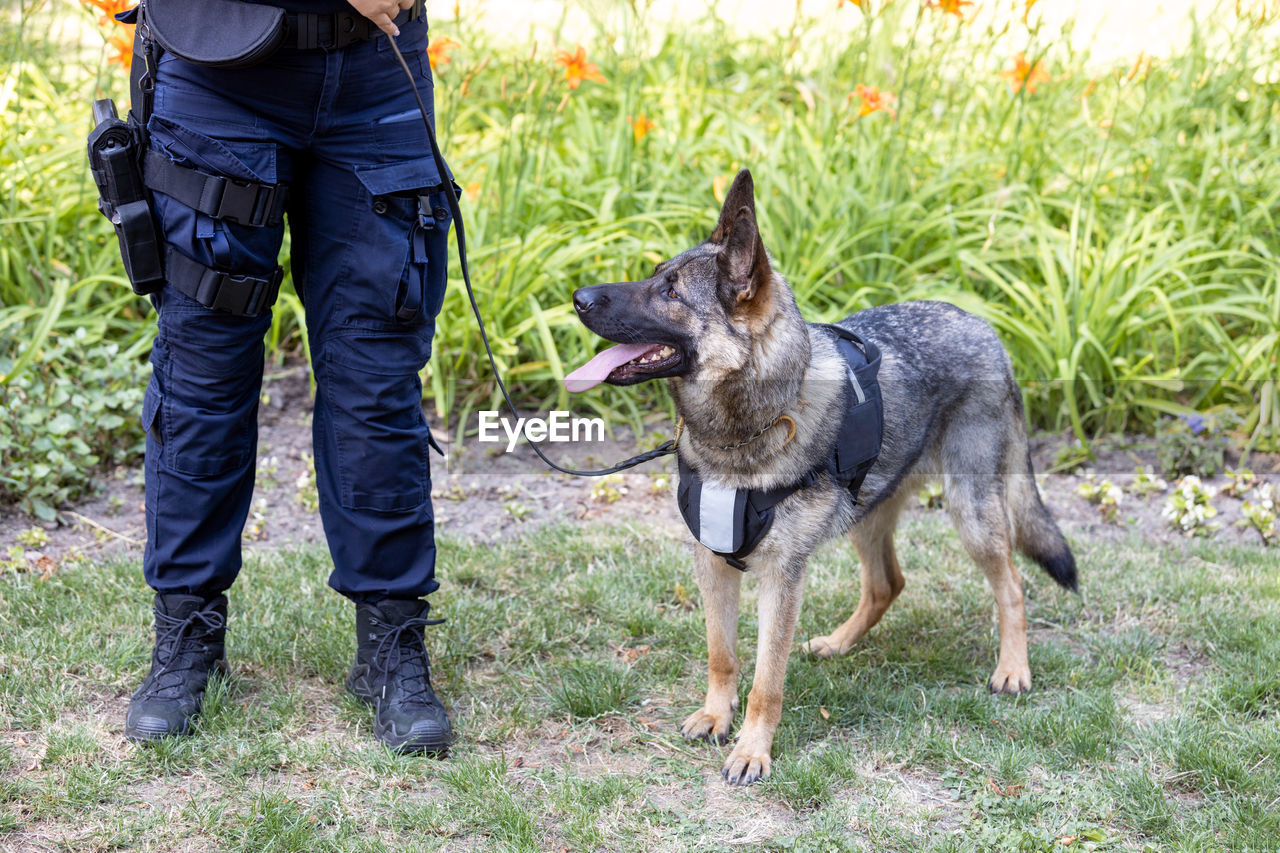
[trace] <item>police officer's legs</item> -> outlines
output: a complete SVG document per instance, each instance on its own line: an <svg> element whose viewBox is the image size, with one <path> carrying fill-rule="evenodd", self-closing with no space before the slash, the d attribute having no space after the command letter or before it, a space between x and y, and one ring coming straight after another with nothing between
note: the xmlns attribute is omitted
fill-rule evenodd
<svg viewBox="0 0 1280 853"><path fill-rule="evenodd" d="M192 291L192 270L169 264L170 284L152 298L158 313L158 332L152 353L153 375L144 402L147 543L144 559L144 577L155 590L156 643L150 672L134 696L126 719L126 734L135 741L188 732L191 718L198 713L208 676L223 664L226 600L223 594L241 569L240 534L251 502L256 454L258 401L263 369L263 337L270 324L269 310L251 318L213 310L179 291ZM168 61L161 65L149 147L174 163L241 181L273 184L285 177L276 146L268 141L256 120L200 83L202 71ZM283 232L280 223L255 227L215 219L159 192L154 204L164 237L173 250L207 267L264 278L274 270Z"/></svg>
<svg viewBox="0 0 1280 853"><path fill-rule="evenodd" d="M327 132L313 142L313 157L301 166L291 209L293 279L305 303L317 388L314 430L320 509L334 565L329 585L356 603L358 654L347 683L352 693L375 707L375 735L390 747L406 751L443 751L451 738L448 718L432 690L424 630L431 623L424 596L437 589L429 462L432 440L423 414L420 372L429 358L435 318L445 291L448 221L433 216L438 199L418 199L418 191L440 183L430 162L412 94L381 39L345 51L340 92L328 105ZM431 96L419 59L425 49L425 23L402 25L401 48L418 63L425 97ZM413 147L395 144L383 118L407 114L421 136Z"/></svg>
<svg viewBox="0 0 1280 853"><path fill-rule="evenodd" d="M283 51L266 66L236 71L203 69L168 58L161 62L152 132L156 150L210 173L291 186L294 283L304 299L317 381L315 444L321 511L335 566L330 584L357 603L358 650L348 687L376 707L375 732L385 743L399 749L439 751L449 743L449 722L431 687L423 628L431 623L423 596L436 588L428 455L430 437L421 410L420 371L429 356L434 319L444 293L448 219L438 195L419 204L416 190L440 185L422 139L401 145L415 103L382 40L333 51ZM265 315L253 319L217 314L167 288L156 301L161 314L156 377L147 397L149 538L145 576L160 594L188 595L165 609L157 597L157 645L151 673L131 705L126 731L137 739L184 731L199 705L208 673L220 660L225 601L219 595L238 573L240 533L251 497ZM209 218L158 193L156 210L167 239L195 261L226 270L261 276L273 267L281 239L278 227L247 228ZM402 25L401 46L417 71L424 98L431 99L425 60L425 21Z"/></svg>

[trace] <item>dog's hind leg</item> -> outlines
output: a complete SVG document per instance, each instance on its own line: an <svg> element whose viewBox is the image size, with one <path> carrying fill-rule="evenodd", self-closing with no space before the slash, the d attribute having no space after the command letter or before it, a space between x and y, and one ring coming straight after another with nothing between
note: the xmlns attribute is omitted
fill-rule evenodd
<svg viewBox="0 0 1280 853"><path fill-rule="evenodd" d="M1018 694L1030 690L1031 682L1027 651L1025 610L1021 575L1012 558L1012 535L1004 502L1003 484L999 477L947 477L947 505L966 551L982 569L994 593L1000 638L1000 651L997 665L988 685L993 692Z"/></svg>
<svg viewBox="0 0 1280 853"><path fill-rule="evenodd" d="M869 515L850 530L849 537L861 560L861 588L859 602L852 616L827 636L813 637L802 646L803 650L822 658L830 658L847 653L882 617L901 591L905 583L895 551L893 539L899 513L908 490L904 488L874 509Z"/></svg>
<svg viewBox="0 0 1280 853"><path fill-rule="evenodd" d="M737 687L740 668L736 654L737 631L741 578L742 574L708 549L698 545L695 556L696 578L701 594L707 630L709 679L704 707L687 718L682 725L682 735L688 739L709 738L720 744L728 741L735 712L738 706Z"/></svg>

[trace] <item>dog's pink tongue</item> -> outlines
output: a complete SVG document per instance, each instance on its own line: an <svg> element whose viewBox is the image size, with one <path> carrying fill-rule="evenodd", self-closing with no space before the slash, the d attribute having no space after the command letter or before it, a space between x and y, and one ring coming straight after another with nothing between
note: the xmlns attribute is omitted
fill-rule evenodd
<svg viewBox="0 0 1280 853"><path fill-rule="evenodd" d="M621 344L609 348L601 352L588 362L565 377L564 383L568 391L573 392L585 391L605 381L612 371L623 364L636 358L652 348L653 344Z"/></svg>

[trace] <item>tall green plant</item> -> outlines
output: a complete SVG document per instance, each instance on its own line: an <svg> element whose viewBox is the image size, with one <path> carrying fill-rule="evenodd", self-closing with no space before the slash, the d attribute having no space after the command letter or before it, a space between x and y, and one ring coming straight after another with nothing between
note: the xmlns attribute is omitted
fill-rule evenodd
<svg viewBox="0 0 1280 853"><path fill-rule="evenodd" d="M441 136L464 193L473 276L502 371L525 406L570 405L558 379L601 346L574 318L569 297L578 285L645 276L655 261L707 236L724 182L741 166L755 172L765 239L811 318L831 320L863 307L906 298L944 298L981 313L997 327L1012 353L1035 427L1072 429L1078 436L1150 426L1163 412L1228 405L1238 408L1257 447L1280 444L1280 406L1274 385L1280 341L1280 260L1275 249L1280 199L1279 41L1271 29L1237 21L1228 1L1176 56L1106 67L1034 21L1023 27L1018 2L1007 33L902 0L830 10L771 39L740 36L715 18L667 30L637 4L608 6L607 36L585 47L606 80L569 88L557 46L500 47L467 20L433 23L433 35L461 42L435 76ZM97 214L82 151L93 96L124 93L123 77L104 73L100 54L42 40L49 21L77 6L68 2L41 6L0 24L0 43L9 66L0 94L0 340L7 367L0 385L32 371L79 327L88 346L111 340L139 369L153 329L148 306L127 291L109 225ZM462 288L452 287L446 299L425 387L437 412L455 422L498 398ZM573 405L638 426L669 411L658 388L642 386L572 398ZM273 359L304 351L301 303L286 287L268 340ZM857 17L851 30L828 26L834 14ZM863 114L865 92L876 92L883 107Z"/></svg>

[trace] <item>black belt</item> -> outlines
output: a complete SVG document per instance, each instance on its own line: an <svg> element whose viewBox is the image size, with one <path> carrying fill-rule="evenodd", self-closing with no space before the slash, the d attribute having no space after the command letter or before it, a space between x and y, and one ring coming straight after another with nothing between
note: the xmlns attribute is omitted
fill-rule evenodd
<svg viewBox="0 0 1280 853"><path fill-rule="evenodd" d="M382 33L376 24L356 11L333 13L286 13L287 28L283 46L305 50L318 49L339 49L355 43L367 41ZM401 11L393 21L399 25L415 20L423 15L423 1L419 0L410 9Z"/></svg>

